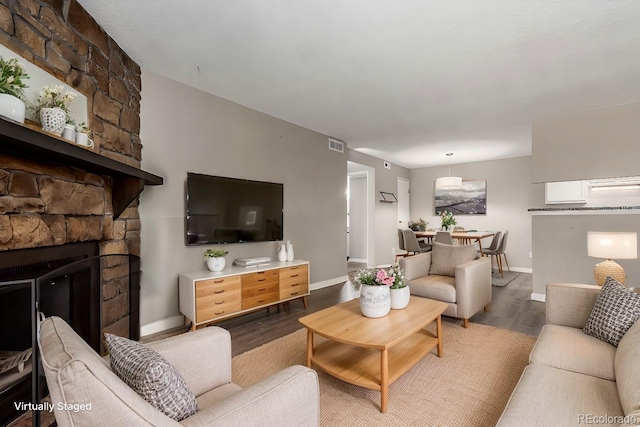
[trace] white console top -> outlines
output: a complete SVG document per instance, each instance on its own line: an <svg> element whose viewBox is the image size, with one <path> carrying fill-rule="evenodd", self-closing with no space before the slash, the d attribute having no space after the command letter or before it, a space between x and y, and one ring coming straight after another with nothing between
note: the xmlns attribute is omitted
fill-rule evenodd
<svg viewBox="0 0 640 427"><path fill-rule="evenodd" d="M238 267L230 265L226 266L221 272L214 272L207 270L183 273L180 275L192 280L203 280L230 276L274 269L309 264L309 261L297 260L286 261L285 262L273 261L267 264L263 265L247 267Z"/></svg>

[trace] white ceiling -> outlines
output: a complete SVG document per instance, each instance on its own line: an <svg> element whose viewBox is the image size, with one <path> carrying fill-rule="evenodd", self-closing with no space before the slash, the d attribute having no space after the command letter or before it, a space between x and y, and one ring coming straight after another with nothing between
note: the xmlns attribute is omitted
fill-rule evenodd
<svg viewBox="0 0 640 427"><path fill-rule="evenodd" d="M640 101L640 1L596 0L430 0L269 0L162 0L152 1L112 0L78 0L105 30L142 68L279 118L345 141L349 147L409 168L447 164L446 152L454 152L451 164L531 155L531 120L537 117Z"/></svg>

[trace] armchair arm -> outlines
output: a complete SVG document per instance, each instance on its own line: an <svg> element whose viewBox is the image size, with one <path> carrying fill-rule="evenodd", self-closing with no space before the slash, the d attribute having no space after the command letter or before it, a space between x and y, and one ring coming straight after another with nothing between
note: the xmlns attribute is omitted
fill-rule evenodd
<svg viewBox="0 0 640 427"><path fill-rule="evenodd" d="M458 265L455 270L455 277L458 314L458 318L468 319L491 302L492 296L491 271L491 262L488 257L484 257Z"/></svg>
<svg viewBox="0 0 640 427"><path fill-rule="evenodd" d="M231 383L231 338L229 332L219 327L212 326L175 336L147 344L151 348L159 353L171 364L177 369L186 382L190 390L197 396L221 385Z"/></svg>
<svg viewBox="0 0 640 427"><path fill-rule="evenodd" d="M580 328L584 327L594 306L597 296L601 288L595 285L568 283L549 283L546 287L546 324L552 324Z"/></svg>
<svg viewBox="0 0 640 427"><path fill-rule="evenodd" d="M404 270L404 274L407 281L410 281L419 277L428 276L431 263L431 255L430 251L425 253L408 257L401 258L399 261L399 267Z"/></svg>
<svg viewBox="0 0 640 427"><path fill-rule="evenodd" d="M295 365L287 368L200 411L180 423L185 426L252 426L263 425L267 426L286 425L305 427L316 427L320 425L319 404L319 390L318 377L315 371L299 365Z"/></svg>

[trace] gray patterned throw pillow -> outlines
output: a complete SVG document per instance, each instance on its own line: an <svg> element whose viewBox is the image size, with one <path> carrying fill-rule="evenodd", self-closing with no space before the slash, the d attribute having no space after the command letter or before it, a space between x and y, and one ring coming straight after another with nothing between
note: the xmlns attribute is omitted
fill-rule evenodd
<svg viewBox="0 0 640 427"><path fill-rule="evenodd" d="M184 380L177 370L157 352L137 342L121 337L110 334L105 334L105 338L110 354L111 367L118 377L154 407L175 420L179 421L195 413L198 409L197 401Z"/></svg>
<svg viewBox="0 0 640 427"><path fill-rule="evenodd" d="M609 343L617 347L620 341L629 328L640 318L640 295L627 288L623 284L608 276L598 295L594 307L583 330L583 332Z"/></svg>

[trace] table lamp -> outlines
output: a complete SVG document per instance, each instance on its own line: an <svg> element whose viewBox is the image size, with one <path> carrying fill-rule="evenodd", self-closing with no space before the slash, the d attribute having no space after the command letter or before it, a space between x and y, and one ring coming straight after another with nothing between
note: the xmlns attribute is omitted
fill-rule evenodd
<svg viewBox="0 0 640 427"><path fill-rule="evenodd" d="M594 275L597 285L602 286L608 276L624 284L626 276L623 268L611 259L637 259L637 232L594 232L588 231L587 235L588 257L605 258L606 260L595 265L594 270Z"/></svg>

